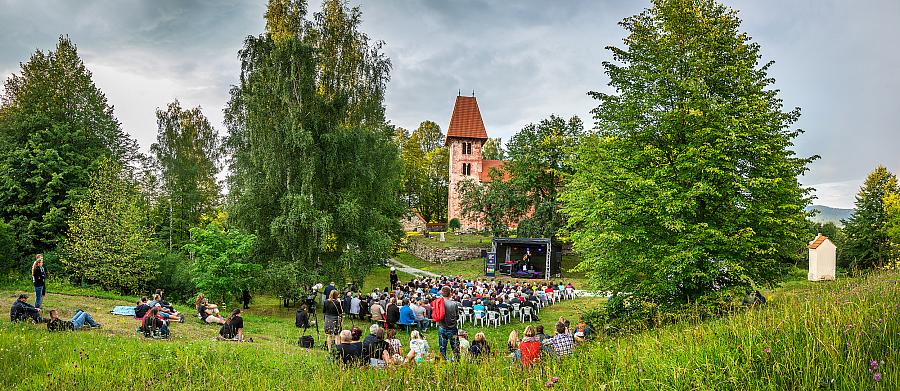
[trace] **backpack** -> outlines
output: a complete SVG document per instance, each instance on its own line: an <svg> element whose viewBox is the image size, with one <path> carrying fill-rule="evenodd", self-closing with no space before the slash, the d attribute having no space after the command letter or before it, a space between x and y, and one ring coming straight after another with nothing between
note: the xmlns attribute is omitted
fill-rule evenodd
<svg viewBox="0 0 900 391"><path fill-rule="evenodd" d="M237 335L233 327L230 323L225 323L220 329L219 334L222 338L227 339L235 339Z"/></svg>
<svg viewBox="0 0 900 391"><path fill-rule="evenodd" d="M314 346L314 340L312 336L304 335L299 338L298 345L304 348L313 348Z"/></svg>
<svg viewBox="0 0 900 391"><path fill-rule="evenodd" d="M432 319L435 323L442 322L445 316L444 298L440 298L435 300L431 302L432 314Z"/></svg>

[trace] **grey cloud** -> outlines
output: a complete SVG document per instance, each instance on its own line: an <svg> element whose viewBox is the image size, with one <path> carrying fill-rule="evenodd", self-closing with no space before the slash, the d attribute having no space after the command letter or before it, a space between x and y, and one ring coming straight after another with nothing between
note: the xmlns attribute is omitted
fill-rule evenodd
<svg viewBox="0 0 900 391"><path fill-rule="evenodd" d="M600 62L611 58L605 46L621 46L624 33L616 22L645 8L650 1L493 1L483 0L433 1L419 0L367 1L351 0L363 10L363 30L373 39L382 40L394 66L386 100L388 118L395 124L412 129L428 118L446 128L457 89L468 95L474 88L490 135L507 139L526 124L552 115L581 116L587 126L594 125L589 111L598 104L585 94L590 90L609 91ZM878 163L900 170L900 155L894 152L900 138L896 91L900 89L899 52L893 49L900 34L900 2L889 0L854 2L834 0L724 0L739 11L743 27L762 47L763 61L776 60L771 72L787 108L800 106L804 112L797 126L808 131L796 141L799 156L821 155L801 181L809 185L818 185L821 202L841 207L852 202L855 185ZM215 124L221 122L221 109L227 100L228 86L236 82L240 66L236 56L245 36L262 32L265 1L60 1L0 0L0 70L7 76L36 49L51 49L59 34L70 34L125 126L146 148L155 136L154 109L177 97L186 105L201 105ZM319 2L311 0L310 11L319 10Z"/></svg>

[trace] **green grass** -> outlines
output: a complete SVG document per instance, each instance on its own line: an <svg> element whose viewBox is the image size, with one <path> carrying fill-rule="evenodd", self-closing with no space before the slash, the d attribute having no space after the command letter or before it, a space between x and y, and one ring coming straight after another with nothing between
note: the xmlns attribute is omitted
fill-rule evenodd
<svg viewBox="0 0 900 391"><path fill-rule="evenodd" d="M900 388L900 361L895 353L900 349L900 319L897 315L900 280L899 272L884 272L870 276L825 283L791 282L788 287L766 292L770 304L723 319L687 322L630 336L599 340L579 347L574 356L558 361L549 359L525 371L509 364L501 354L479 363L433 363L378 371L365 369L338 370L320 350L307 351L295 345L298 332L293 328L290 309L281 310L274 299L260 298L246 316L247 333L258 341L250 344L215 342L216 328L192 322L174 325L172 341L147 341L134 334L135 320L105 314L114 304L126 304L117 299L48 294L46 308L61 308L66 316L79 307L94 313L106 326L100 330L51 334L37 325L0 323L0 383L16 389L195 389L212 387L226 389L382 390L387 389L422 390L428 389L539 390L553 376L560 378L554 388L568 390L658 389L663 390L778 390L791 389L892 390ZM560 315L577 318L578 312L601 304L596 299L578 299L545 309L541 314L545 327ZM501 351L509 330L524 326L515 324L485 331L494 350ZM7 311L16 291L1 289L0 311ZM881 381L876 381L868 370L870 360L877 360ZM437 347L434 330L426 335L433 348ZM470 335L478 330L467 326Z"/></svg>

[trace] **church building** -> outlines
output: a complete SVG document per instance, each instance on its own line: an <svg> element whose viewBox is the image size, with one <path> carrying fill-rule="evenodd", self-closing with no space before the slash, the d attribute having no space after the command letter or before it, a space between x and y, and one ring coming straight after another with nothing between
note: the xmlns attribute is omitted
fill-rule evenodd
<svg viewBox="0 0 900 391"><path fill-rule="evenodd" d="M475 96L457 96L445 139L445 146L449 147L449 184L448 207L448 221L454 218L459 219L462 230L476 229L481 230L485 228L482 222L463 216L457 187L458 183L468 179L481 183L490 182L489 172L492 167L500 168L506 162L499 160L483 160L482 149L488 137Z"/></svg>

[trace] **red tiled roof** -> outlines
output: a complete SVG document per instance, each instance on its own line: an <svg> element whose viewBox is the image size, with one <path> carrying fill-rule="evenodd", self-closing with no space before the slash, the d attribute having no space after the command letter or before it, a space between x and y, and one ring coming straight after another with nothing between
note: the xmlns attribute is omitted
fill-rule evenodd
<svg viewBox="0 0 900 391"><path fill-rule="evenodd" d="M447 138L454 137L482 139L488 139L487 135L477 102L475 97L457 96L447 133Z"/></svg>
<svg viewBox="0 0 900 391"><path fill-rule="evenodd" d="M482 170L479 178L481 182L491 182L490 174L490 170L493 168L502 169L506 162L501 160L482 160ZM504 182L510 179L508 171L502 171L502 179Z"/></svg>
<svg viewBox="0 0 900 391"><path fill-rule="evenodd" d="M813 242L810 243L808 247L810 249L815 249L819 247L826 239L828 239L826 236L822 235L818 235Z"/></svg>

